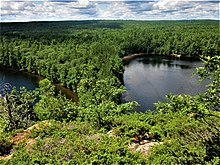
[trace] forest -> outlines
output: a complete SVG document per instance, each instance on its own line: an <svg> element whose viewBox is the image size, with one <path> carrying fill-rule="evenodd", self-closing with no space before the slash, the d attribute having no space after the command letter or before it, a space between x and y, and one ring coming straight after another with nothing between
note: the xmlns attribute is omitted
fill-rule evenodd
<svg viewBox="0 0 220 165"><path fill-rule="evenodd" d="M1 84L2 97L0 101L0 164L135 164L220 164L220 54L219 21L203 20L196 21L71 21L49 22L5 23L1 23L0 48L0 67L28 72L46 78L39 82L39 87L30 91L23 87L16 89L5 83ZM143 113L136 113L133 107L138 104L136 101L122 104L120 98L125 89L123 82L124 67L122 57L135 53L141 53L165 56L181 55L181 58L201 59L205 66L197 68L195 72L199 75L201 81L206 78L211 80L205 92L194 96L186 95L168 95L166 103L160 102L156 103L156 111L147 110ZM78 98L77 103L55 90L54 83L58 83L76 93ZM152 145L149 151L137 150L140 146Z"/></svg>

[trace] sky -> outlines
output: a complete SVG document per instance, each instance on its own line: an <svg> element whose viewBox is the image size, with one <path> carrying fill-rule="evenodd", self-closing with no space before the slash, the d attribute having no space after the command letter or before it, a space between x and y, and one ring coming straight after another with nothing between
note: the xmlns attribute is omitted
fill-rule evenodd
<svg viewBox="0 0 220 165"><path fill-rule="evenodd" d="M220 9L219 11L220 4L219 0L152 0L0 0L0 14L1 12L0 19L1 22L16 22L39 21L48 21L71 20L139 20L181 20L204 19L212 19L219 20L220 14L219 15Z"/></svg>

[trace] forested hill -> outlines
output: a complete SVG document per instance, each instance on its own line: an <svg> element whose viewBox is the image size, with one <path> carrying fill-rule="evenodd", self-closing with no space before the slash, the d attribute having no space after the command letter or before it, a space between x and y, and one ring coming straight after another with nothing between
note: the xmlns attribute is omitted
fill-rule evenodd
<svg viewBox="0 0 220 165"><path fill-rule="evenodd" d="M8 36L6 35L24 38L31 38L38 39L42 37L48 39L55 39L61 42L67 38L71 38L80 43L85 42L85 43L92 39L92 41L98 41L103 38L107 38L110 40L114 41L115 45L120 45L121 50L125 52L121 54L127 54L141 52L153 52L159 54L170 54L175 53L187 56L197 56L206 53L207 55L207 51L213 51L212 54L217 50L218 30L219 22L212 20L166 21L95 21L71 21L49 22L35 22L13 23L1 23L1 35Z"/></svg>
<svg viewBox="0 0 220 165"><path fill-rule="evenodd" d="M203 20L199 21L74 21L52 22L1 23L0 50L0 67L17 69L43 76L45 79L39 82L39 88L29 92L25 88L9 90L10 84L0 84L5 97L0 99L0 163L5 164L143 164L218 164L220 149L220 119L219 109L220 95L220 83L219 76L220 72L219 21ZM211 82L205 93L194 96L184 95L167 95L167 103L160 102L156 104L156 112L136 113L133 107L137 102L120 104L121 93L125 91L121 81L124 69L121 57L134 53L142 53L160 55L170 55L177 54L190 58L201 58L205 65L197 69L200 78L210 78ZM79 101L74 103L63 95L56 92L52 82L59 83L77 93ZM154 145L153 149L149 147Z"/></svg>

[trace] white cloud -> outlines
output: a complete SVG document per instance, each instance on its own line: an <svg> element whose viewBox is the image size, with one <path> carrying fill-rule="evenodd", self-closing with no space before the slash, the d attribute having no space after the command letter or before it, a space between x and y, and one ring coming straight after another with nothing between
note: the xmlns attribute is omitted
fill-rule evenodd
<svg viewBox="0 0 220 165"><path fill-rule="evenodd" d="M155 20L162 19L219 19L219 4L218 0L206 1L208 0L154 0L156 1L148 0L119 0L115 1L109 0L15 0L1 0L1 21L19 21L56 20L71 20L94 19L151 19L149 20L157 19Z"/></svg>
<svg viewBox="0 0 220 165"><path fill-rule="evenodd" d="M30 1L17 2L7 1L2 1L1 4L1 10L24 10L30 7L34 7L34 3Z"/></svg>
<svg viewBox="0 0 220 165"><path fill-rule="evenodd" d="M105 2L103 3L96 3L97 17L100 19L106 19L104 18L113 19L121 19L130 18L134 18L134 15L127 4L123 2L119 2L109 3Z"/></svg>
<svg viewBox="0 0 220 165"><path fill-rule="evenodd" d="M155 9L158 13L162 13L164 15L164 19L219 19L219 4L218 0L211 1L203 0L192 0L194 1L188 0L159 0L161 1L157 1L154 5Z"/></svg>

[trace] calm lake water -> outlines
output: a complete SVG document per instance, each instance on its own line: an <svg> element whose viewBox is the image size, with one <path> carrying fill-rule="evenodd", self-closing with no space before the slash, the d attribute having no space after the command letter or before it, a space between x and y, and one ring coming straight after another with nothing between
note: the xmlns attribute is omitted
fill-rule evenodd
<svg viewBox="0 0 220 165"><path fill-rule="evenodd" d="M11 70L5 69L0 68L0 85L2 85L4 83L9 83L12 87L15 86L18 90L21 86L25 86L28 90L32 90L39 86L38 85L39 78L38 78L34 76L30 76L32 75L23 72Z"/></svg>
<svg viewBox="0 0 220 165"><path fill-rule="evenodd" d="M18 89L23 86L25 86L28 90L32 90L38 87L39 87L38 82L44 78L39 76L38 76L24 72L7 69L0 68L0 85L2 85L4 83L9 83L12 87L14 86ZM64 87L59 84L54 84L57 91L60 91L64 94L69 98L76 102L78 101L78 99L77 95L68 89ZM0 94L2 94L3 89L0 89Z"/></svg>
<svg viewBox="0 0 220 165"><path fill-rule="evenodd" d="M141 111L143 112L149 109L155 109L154 103L160 101L166 101L165 96L171 93L176 94L189 94L194 95L199 92L205 92L205 86L208 82L203 82L200 84L198 84L198 77L192 77L196 67L202 66L202 61L190 61L177 59L173 59L159 56L148 56L146 57L139 57L134 59L130 61L125 64L124 81L125 86L126 90L122 97L122 101L123 103L131 101L137 101L140 105L140 107L137 107L137 111Z"/></svg>

